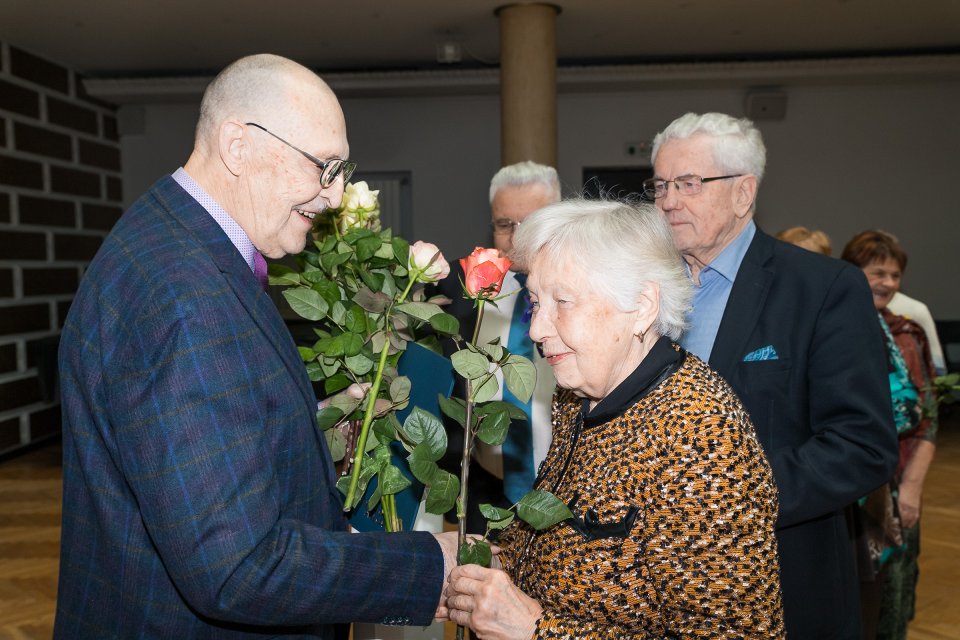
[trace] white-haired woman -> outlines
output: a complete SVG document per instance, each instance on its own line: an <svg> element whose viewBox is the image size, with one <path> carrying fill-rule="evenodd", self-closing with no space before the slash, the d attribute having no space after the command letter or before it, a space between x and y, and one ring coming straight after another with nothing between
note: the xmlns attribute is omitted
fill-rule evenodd
<svg viewBox="0 0 960 640"><path fill-rule="evenodd" d="M782 637L783 628L774 524L777 512L776 490L770 470L747 415L731 388L707 365L672 342L682 331L692 289L664 219L653 206L585 200L553 204L531 215L516 232L512 258L529 272L528 283L534 310L530 333L552 365L558 385L553 408L554 439L535 486L552 492L569 505L575 517L541 533L517 520L500 537L502 570L466 565L453 570L447 590L451 620L471 627L481 639L548 638Z"/></svg>

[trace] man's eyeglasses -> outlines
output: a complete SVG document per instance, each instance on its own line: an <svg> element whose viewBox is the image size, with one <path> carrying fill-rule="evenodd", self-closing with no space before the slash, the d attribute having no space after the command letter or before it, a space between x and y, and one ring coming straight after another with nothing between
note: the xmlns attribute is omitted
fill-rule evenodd
<svg viewBox="0 0 960 640"><path fill-rule="evenodd" d="M345 184L349 180L356 168L356 163L336 158L325 161L321 160L290 143L257 123L252 122L248 122L244 125L255 127L267 133L302 155L315 165L321 170L320 177L320 183L323 188L328 188L335 182L338 177L342 177Z"/></svg>
<svg viewBox="0 0 960 640"><path fill-rule="evenodd" d="M497 220L492 223L494 234L499 235L512 235L516 228L520 226L521 222L503 218Z"/></svg>
<svg viewBox="0 0 960 640"><path fill-rule="evenodd" d="M665 180L657 178L653 178L643 181L643 192L646 197L653 199L659 199L666 196L669 184L673 183L681 195L688 196L699 194L702 190L703 183L719 180L741 177L743 174L728 175L704 178L697 175L688 175L680 176L673 180Z"/></svg>

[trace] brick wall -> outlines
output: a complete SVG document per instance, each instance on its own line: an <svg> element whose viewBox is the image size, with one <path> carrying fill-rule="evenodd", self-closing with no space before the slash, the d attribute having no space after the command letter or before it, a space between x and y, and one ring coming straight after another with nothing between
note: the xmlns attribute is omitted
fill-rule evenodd
<svg viewBox="0 0 960 640"><path fill-rule="evenodd" d="M60 409L55 375L57 338L83 270L95 254L104 236L121 214L122 189L120 152L115 107L85 95L80 76L74 71L0 41L0 455L6 455L60 433Z"/></svg>

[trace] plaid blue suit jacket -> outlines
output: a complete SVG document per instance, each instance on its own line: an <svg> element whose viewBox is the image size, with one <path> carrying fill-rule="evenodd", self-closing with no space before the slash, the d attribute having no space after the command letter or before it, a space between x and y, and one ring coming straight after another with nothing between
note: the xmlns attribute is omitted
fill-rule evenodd
<svg viewBox="0 0 960 640"><path fill-rule="evenodd" d="M62 333L60 356L63 410L64 482L62 548L55 638L214 638L281 635L330 637L333 623L354 621L429 624L439 598L444 566L439 546L429 533L349 534L327 447L314 422L316 400L294 344L279 315L235 247L213 219L168 176L132 205L113 229L83 278Z"/></svg>

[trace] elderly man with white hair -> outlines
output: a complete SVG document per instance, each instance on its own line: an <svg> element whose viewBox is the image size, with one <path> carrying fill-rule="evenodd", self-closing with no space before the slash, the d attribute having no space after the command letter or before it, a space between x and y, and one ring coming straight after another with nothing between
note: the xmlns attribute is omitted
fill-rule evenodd
<svg viewBox="0 0 960 640"><path fill-rule="evenodd" d="M753 220L758 189L765 170L766 150L759 130L748 120L717 113L687 113L655 137L652 155L655 176L644 183L645 193L656 202L670 228L694 286L693 312L680 344L703 359L727 379L748 410L773 469L781 501L777 527L787 637L801 639L860 638L858 583L845 507L892 478L898 455L896 432L893 423L882 340L868 286L862 272L852 266L771 238Z"/></svg>
<svg viewBox="0 0 960 640"><path fill-rule="evenodd" d="M266 54L245 57L229 65L209 85L202 101L194 149L184 166L160 180L122 215L86 272L64 326L60 355L63 402L64 491L56 638L239 638L262 637L334 638L334 623L355 621L426 625L443 612L440 589L455 557L456 534L404 533L350 533L330 454L316 421L317 400L293 340L263 286L265 259L302 251L315 215L339 204L352 170L342 109L330 88L310 70L284 58Z"/></svg>

